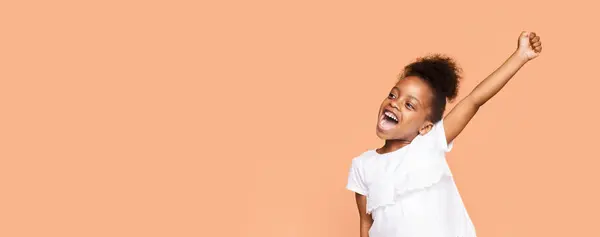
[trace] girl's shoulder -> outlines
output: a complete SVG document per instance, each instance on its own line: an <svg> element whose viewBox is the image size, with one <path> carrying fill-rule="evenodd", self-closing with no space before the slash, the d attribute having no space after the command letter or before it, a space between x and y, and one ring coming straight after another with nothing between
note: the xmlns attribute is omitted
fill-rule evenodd
<svg viewBox="0 0 600 237"><path fill-rule="evenodd" d="M370 149L363 152L357 156L355 156L352 160L353 163L358 163L363 162L363 161L371 158L377 155L376 149Z"/></svg>
<svg viewBox="0 0 600 237"><path fill-rule="evenodd" d="M376 149L371 149L367 150L362 153L353 159L364 159L375 156L379 153L376 152Z"/></svg>

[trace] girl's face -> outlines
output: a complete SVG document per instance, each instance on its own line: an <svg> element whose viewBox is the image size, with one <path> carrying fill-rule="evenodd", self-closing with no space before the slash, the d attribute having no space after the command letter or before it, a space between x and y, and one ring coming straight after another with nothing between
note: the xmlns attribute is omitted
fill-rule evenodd
<svg viewBox="0 0 600 237"><path fill-rule="evenodd" d="M433 92L430 86L424 81L418 77L410 76L399 80L395 86L391 90L387 98L382 103L379 112L376 132L378 137L385 140L406 140L410 141L418 135L426 133L433 125L427 118L430 112L433 98Z"/></svg>

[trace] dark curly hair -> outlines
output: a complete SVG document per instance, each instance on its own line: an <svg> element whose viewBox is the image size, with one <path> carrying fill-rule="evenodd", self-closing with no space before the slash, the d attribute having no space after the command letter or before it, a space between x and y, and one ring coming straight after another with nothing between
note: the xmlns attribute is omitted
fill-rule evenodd
<svg viewBox="0 0 600 237"><path fill-rule="evenodd" d="M431 55L419 58L414 62L406 66L402 75L400 75L400 79L411 76L419 77L430 85L434 92L433 104L429 118L433 123L440 121L443 116L447 101L451 101L456 98L458 91L462 71L452 58L438 54Z"/></svg>

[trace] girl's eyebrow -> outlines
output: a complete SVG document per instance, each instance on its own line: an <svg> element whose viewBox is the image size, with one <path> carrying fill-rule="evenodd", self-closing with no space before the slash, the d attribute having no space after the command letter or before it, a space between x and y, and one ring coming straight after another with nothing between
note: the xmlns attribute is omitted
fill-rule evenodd
<svg viewBox="0 0 600 237"><path fill-rule="evenodd" d="M416 100L419 105L422 105L420 100L415 97L411 95L407 95L408 97L414 100ZM401 90L396 86L394 86L393 89L395 89L399 91Z"/></svg>

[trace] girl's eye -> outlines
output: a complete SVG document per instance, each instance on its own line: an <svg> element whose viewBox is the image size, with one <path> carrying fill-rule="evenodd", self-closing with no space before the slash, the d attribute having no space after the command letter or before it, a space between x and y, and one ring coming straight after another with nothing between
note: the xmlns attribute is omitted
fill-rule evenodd
<svg viewBox="0 0 600 237"><path fill-rule="evenodd" d="M396 97L395 96L393 93L390 93L388 96L388 98L392 99Z"/></svg>
<svg viewBox="0 0 600 237"><path fill-rule="evenodd" d="M406 107L409 109L414 110L414 106L412 104L408 103L406 103Z"/></svg>

